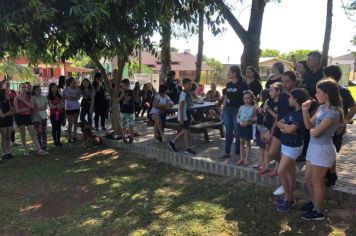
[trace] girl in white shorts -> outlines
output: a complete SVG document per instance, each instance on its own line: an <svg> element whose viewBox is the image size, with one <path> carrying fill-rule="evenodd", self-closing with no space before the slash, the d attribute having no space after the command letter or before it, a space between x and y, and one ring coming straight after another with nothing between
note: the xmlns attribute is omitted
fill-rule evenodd
<svg viewBox="0 0 356 236"><path fill-rule="evenodd" d="M290 210L296 202L293 196L293 192L295 184L295 180L296 160L301 153L303 148L303 138L305 129L303 119L303 114L301 108L302 104L309 99L308 93L305 89L297 88L292 90L289 97L289 106L294 109L288 113L277 123L277 127L281 130L281 151L282 155L278 170L278 175L284 189L284 198L276 201L277 205L277 211L284 213Z"/></svg>
<svg viewBox="0 0 356 236"><path fill-rule="evenodd" d="M343 119L343 112L341 106L341 100L338 85L333 79L325 79L320 81L319 81L316 87L316 97L319 103L321 104L316 113L312 118L309 117L308 110L310 107L311 101L304 102L303 107L302 106L304 122L307 129L310 129L310 140L307 152L306 159L307 160L305 178L312 201L309 202L302 207L302 210L306 212L301 215L302 219L309 220L321 220L325 219L323 212L325 193L324 177L327 171L333 164L336 158L336 151L332 141L332 138L339 124Z"/></svg>

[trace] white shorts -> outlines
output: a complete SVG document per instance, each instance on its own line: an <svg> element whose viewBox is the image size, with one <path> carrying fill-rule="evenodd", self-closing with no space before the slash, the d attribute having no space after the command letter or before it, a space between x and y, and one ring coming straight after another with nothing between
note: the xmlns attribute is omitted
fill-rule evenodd
<svg viewBox="0 0 356 236"><path fill-rule="evenodd" d="M328 168L332 167L336 159L336 150L334 145L332 144L327 144L323 145L319 144L309 143L309 144L306 156L306 160L310 162L312 165L317 166Z"/></svg>
<svg viewBox="0 0 356 236"><path fill-rule="evenodd" d="M303 146L297 147L290 147L285 145L281 145L281 151L282 155L288 158L295 160L299 157L302 152L303 148Z"/></svg>

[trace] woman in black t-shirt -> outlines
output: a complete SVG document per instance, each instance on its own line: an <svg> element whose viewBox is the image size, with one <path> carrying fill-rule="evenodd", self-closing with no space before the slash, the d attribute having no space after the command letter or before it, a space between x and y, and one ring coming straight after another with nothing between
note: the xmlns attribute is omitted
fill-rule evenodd
<svg viewBox="0 0 356 236"><path fill-rule="evenodd" d="M0 89L0 130L1 140L3 151L4 154L2 158L5 160L14 158L11 152L11 134L13 126L13 118L14 110L10 103L10 101L7 96L6 94L6 90L4 89Z"/></svg>
<svg viewBox="0 0 356 236"><path fill-rule="evenodd" d="M106 97L105 90L101 81L99 80L95 81L94 80L93 84L95 92L94 99L94 110L95 114L94 118L95 126L96 131L98 131L99 125L99 119L100 117L102 130L106 130L105 126L106 110L107 101Z"/></svg>
<svg viewBox="0 0 356 236"><path fill-rule="evenodd" d="M147 83L145 84L144 84L142 92L142 110L141 117L143 117L145 112L147 111L148 115L152 104L155 93L151 83Z"/></svg>
<svg viewBox="0 0 356 236"><path fill-rule="evenodd" d="M271 86L270 85L276 82L282 82L281 79L283 75L284 71L284 64L281 62L278 62L274 63L271 69L272 74L273 75L269 77L267 82L265 86L267 89Z"/></svg>
<svg viewBox="0 0 356 236"><path fill-rule="evenodd" d="M226 130L225 149L225 154L220 158L230 158L231 146L233 142L234 136L236 140L235 143L235 154L240 156L240 144L238 136L237 114L240 106L243 105L243 91L248 90L248 87L245 80L241 74L241 70L240 67L233 65L235 66L231 66L227 76L230 81L226 86L226 93L224 97L223 106L223 117L224 125Z"/></svg>
<svg viewBox="0 0 356 236"><path fill-rule="evenodd" d="M254 67L250 66L246 68L246 82L250 90L253 92L256 99L258 102L262 89L261 80L258 72Z"/></svg>

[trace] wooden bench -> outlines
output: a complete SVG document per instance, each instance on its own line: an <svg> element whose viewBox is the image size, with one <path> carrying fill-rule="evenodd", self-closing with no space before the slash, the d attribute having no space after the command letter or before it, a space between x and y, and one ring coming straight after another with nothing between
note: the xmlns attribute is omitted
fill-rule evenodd
<svg viewBox="0 0 356 236"><path fill-rule="evenodd" d="M220 135L223 139L225 137L225 133L223 125L223 123L221 122L208 121L208 122L199 123L191 125L190 128L191 132L194 133L203 133L204 135L204 139L207 143L208 142L210 141L208 131L208 129L217 129L220 131ZM178 123L176 122L169 122L167 121L165 125L165 128L167 128L175 130L180 130L180 127Z"/></svg>

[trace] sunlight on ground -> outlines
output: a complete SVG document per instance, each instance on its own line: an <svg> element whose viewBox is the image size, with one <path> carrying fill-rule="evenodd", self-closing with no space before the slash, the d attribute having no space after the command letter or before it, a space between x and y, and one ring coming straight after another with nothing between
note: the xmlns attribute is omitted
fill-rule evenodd
<svg viewBox="0 0 356 236"><path fill-rule="evenodd" d="M283 220L280 224L281 229L279 233L280 234L292 231L292 229L289 225L289 222L287 220Z"/></svg>
<svg viewBox="0 0 356 236"><path fill-rule="evenodd" d="M102 212L101 212L100 216L101 214L101 217L106 218L110 218L113 214L113 210L106 210Z"/></svg>
<svg viewBox="0 0 356 236"><path fill-rule="evenodd" d="M74 169L65 170L65 173L81 173L88 172L92 170L92 168L83 167L79 167L78 169L78 167Z"/></svg>
<svg viewBox="0 0 356 236"><path fill-rule="evenodd" d="M20 209L20 212L24 213L34 210L36 210L42 207L42 204L37 204L33 205L27 206L24 208Z"/></svg>
<svg viewBox="0 0 356 236"><path fill-rule="evenodd" d="M103 185L108 183L110 181L108 180L103 178L97 177L98 178L94 178L93 183L96 185Z"/></svg>
<svg viewBox="0 0 356 236"><path fill-rule="evenodd" d="M80 226L82 227L86 227L91 226L89 227L100 226L102 224L102 220L90 218L89 219L83 222Z"/></svg>
<svg viewBox="0 0 356 236"><path fill-rule="evenodd" d="M95 152L85 153L81 155L78 159L81 160L89 160L95 157L103 155L111 155L115 153L116 155L113 155L113 156L109 158L114 160L117 159L119 155L118 153L116 154L116 151L112 149L102 149Z"/></svg>
<svg viewBox="0 0 356 236"><path fill-rule="evenodd" d="M129 199L134 200L147 200L148 190L143 190L135 194L131 195L131 198Z"/></svg>
<svg viewBox="0 0 356 236"><path fill-rule="evenodd" d="M163 187L165 188L160 188L155 190L155 196L158 197L176 197L180 195L181 193L181 191L175 190L169 187Z"/></svg>

